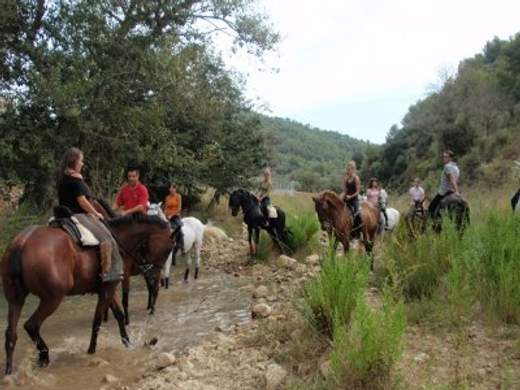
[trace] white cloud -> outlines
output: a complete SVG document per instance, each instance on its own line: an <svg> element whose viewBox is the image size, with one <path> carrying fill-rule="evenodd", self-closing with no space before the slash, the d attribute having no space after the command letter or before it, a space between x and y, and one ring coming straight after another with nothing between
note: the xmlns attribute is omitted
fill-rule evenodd
<svg viewBox="0 0 520 390"><path fill-rule="evenodd" d="M335 122L345 124L332 130L349 130L348 105L394 99L401 101L405 98L416 100L437 77L440 68L456 66L459 61L480 51L486 42L496 36L507 38L519 30L520 2L509 0L482 1L470 0L370 0L366 1L324 0L262 0L262 5L284 37L278 52L266 57L266 66L280 68L279 73L259 72L259 62L241 55L228 60L231 65L249 74L248 96L267 102L275 115L288 116L322 127L326 125L319 111L328 112L334 107ZM375 122L369 116L360 130L368 134L369 140L382 141L388 128L406 113L400 112L382 114L388 117L388 126L381 128L382 118ZM346 108L345 117L341 119L341 110L336 109L343 104ZM316 113L315 121L306 114L309 110Z"/></svg>

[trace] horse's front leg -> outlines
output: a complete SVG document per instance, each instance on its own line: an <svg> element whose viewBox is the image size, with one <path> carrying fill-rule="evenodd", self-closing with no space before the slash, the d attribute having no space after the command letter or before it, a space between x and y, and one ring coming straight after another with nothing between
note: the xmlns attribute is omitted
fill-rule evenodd
<svg viewBox="0 0 520 390"><path fill-rule="evenodd" d="M256 247L254 242L253 241L253 230L252 226L248 225L248 239L250 250L250 256L252 257L256 255Z"/></svg>
<svg viewBox="0 0 520 390"><path fill-rule="evenodd" d="M129 298L130 278L130 274L125 271L124 276L122 283L122 301L124 316L125 325L129 325L129 312L128 308L129 304Z"/></svg>
<svg viewBox="0 0 520 390"><path fill-rule="evenodd" d="M157 275L154 279L150 281L149 296L151 297L150 308L149 314L152 315L155 313L155 306L158 295L159 288L160 282L160 274L157 274Z"/></svg>
<svg viewBox="0 0 520 390"><path fill-rule="evenodd" d="M110 304L114 299L114 295L117 284L116 282L112 283L103 283L103 284L98 294L98 299L94 316L91 335L90 344L88 349L88 353L92 354L96 352L97 343L97 339L99 331L103 316Z"/></svg>
<svg viewBox="0 0 520 390"><path fill-rule="evenodd" d="M110 306L111 311L112 309L113 314L117 321L119 328L120 332L121 340L124 345L128 347L130 343L129 337L126 331L125 320L125 318L123 312L116 299L114 298L111 303Z"/></svg>

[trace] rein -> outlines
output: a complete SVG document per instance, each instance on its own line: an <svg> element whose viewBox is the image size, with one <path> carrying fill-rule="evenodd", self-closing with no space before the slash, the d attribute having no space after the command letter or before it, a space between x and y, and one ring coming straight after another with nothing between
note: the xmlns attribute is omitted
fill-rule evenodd
<svg viewBox="0 0 520 390"><path fill-rule="evenodd" d="M139 250L137 255L134 255L133 251L136 251L144 242L144 240L137 243L131 252L118 238L114 231L107 222L103 219L101 219L102 222L109 231L120 249L129 257L134 260L143 275L147 278L155 266L154 264L148 263L144 257L139 255Z"/></svg>

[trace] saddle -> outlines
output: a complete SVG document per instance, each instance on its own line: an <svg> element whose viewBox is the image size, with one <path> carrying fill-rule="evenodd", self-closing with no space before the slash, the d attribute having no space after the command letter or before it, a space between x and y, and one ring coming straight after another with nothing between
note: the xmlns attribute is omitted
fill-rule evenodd
<svg viewBox="0 0 520 390"><path fill-rule="evenodd" d="M96 238L91 231L84 226L76 219L68 208L63 206L58 206L54 208L54 216L48 221L48 226L56 228L60 228L66 232L72 238L74 242L80 246L86 247L99 246L100 242Z"/></svg>

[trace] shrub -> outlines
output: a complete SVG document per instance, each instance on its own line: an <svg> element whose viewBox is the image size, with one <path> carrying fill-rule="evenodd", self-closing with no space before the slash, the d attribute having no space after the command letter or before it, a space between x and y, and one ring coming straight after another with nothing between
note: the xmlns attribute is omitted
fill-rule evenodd
<svg viewBox="0 0 520 390"><path fill-rule="evenodd" d="M287 226L290 231L288 243L290 248L293 252L303 249L316 247L318 243L318 238L317 234L320 230L320 226L317 218L314 212L306 212L299 215L294 214L288 217Z"/></svg>
<svg viewBox="0 0 520 390"><path fill-rule="evenodd" d="M383 275L389 278L393 285L399 287L406 298L410 299L427 297L431 296L451 267L454 258L458 252L462 251L462 244L458 234L451 223L447 222L443 224L443 232L438 235L430 231L420 236L415 240L410 240L404 232L404 227L385 244L383 255Z"/></svg>
<svg viewBox="0 0 520 390"><path fill-rule="evenodd" d="M350 323L351 314L368 283L369 258L353 254L343 257L336 256L334 251L330 251L328 257L323 264L319 276L307 283L304 288L304 301L310 321L320 332L330 337L334 334L334 325L342 324L346 326Z"/></svg>
<svg viewBox="0 0 520 390"><path fill-rule="evenodd" d="M402 337L406 328L406 322L405 311L403 303L394 301L389 294L385 294L383 306L380 310L371 310L361 296L352 314L352 319L349 327L338 317L334 333L331 356L332 379L339 388L375 388L384 387L387 382L392 368L402 352Z"/></svg>

